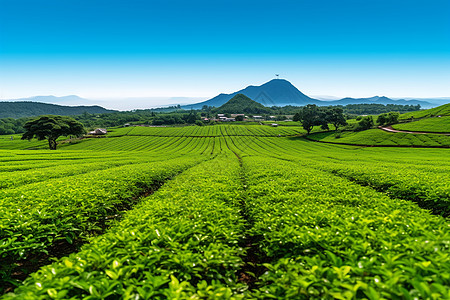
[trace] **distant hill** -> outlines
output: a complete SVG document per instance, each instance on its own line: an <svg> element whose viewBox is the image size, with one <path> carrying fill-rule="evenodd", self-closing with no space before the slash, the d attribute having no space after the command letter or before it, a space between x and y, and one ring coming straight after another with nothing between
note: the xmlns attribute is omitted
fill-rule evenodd
<svg viewBox="0 0 450 300"><path fill-rule="evenodd" d="M296 106L303 106L309 104L314 104L322 106L335 105L360 104L362 103L387 104L415 105L419 104L424 107L432 107L433 104L425 101L413 100L393 100L389 98L376 96L369 98L345 98L333 101L323 101L311 98L304 94L288 81L283 79L274 79L260 86L249 86L246 88L230 94L221 94L209 100L194 104L181 106L185 109L200 109L205 105L218 107L224 104L238 94L242 94L267 107L276 106L285 106L289 105Z"/></svg>
<svg viewBox="0 0 450 300"><path fill-rule="evenodd" d="M222 113L251 114L258 114L271 113L272 110L242 94L237 94L227 102L223 105L216 109L215 109L218 113Z"/></svg>
<svg viewBox="0 0 450 300"><path fill-rule="evenodd" d="M450 103L450 97L446 97L428 98L412 98L406 97L404 98L393 98L391 99L397 100L401 99L406 100L417 100L427 102L432 104L432 107L435 107L449 103ZM425 107L427 106L422 106Z"/></svg>
<svg viewBox="0 0 450 300"><path fill-rule="evenodd" d="M408 119L412 117L417 118L422 118L440 116L450 116L450 103L449 103L430 109L417 111L413 112L409 112L401 115L399 119Z"/></svg>
<svg viewBox="0 0 450 300"><path fill-rule="evenodd" d="M88 106L90 106L98 104L91 100L79 97L79 96L74 95L60 96L61 97L51 95L48 95L44 96L35 96L26 98L12 99L6 101L16 101L21 102L25 101L30 102L28 101L43 103L55 104L60 105L79 106L83 105Z"/></svg>
<svg viewBox="0 0 450 300"><path fill-rule="evenodd" d="M99 106L66 106L44 103L35 102L27 101L19 101L15 102L0 102L0 118L15 118L30 117L48 114L59 115L77 115L82 114L85 112L93 114L110 113L116 111L112 110L109 110Z"/></svg>
<svg viewBox="0 0 450 300"><path fill-rule="evenodd" d="M384 96L373 96L375 97L365 98L351 98L349 97L338 100L332 101L326 101L329 103L333 103L330 105L336 105L359 104L382 104L387 105L387 104L410 105L419 105L424 106L431 105L431 103L425 101L413 100L402 100L404 99L394 100Z"/></svg>

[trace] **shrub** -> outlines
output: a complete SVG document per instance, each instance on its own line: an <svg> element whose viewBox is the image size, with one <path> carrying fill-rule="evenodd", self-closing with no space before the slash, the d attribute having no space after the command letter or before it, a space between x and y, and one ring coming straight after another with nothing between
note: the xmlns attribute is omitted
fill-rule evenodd
<svg viewBox="0 0 450 300"><path fill-rule="evenodd" d="M374 122L372 116L365 116L367 117L363 117L358 123L355 129L355 131L360 131L369 129L373 127L374 126Z"/></svg>

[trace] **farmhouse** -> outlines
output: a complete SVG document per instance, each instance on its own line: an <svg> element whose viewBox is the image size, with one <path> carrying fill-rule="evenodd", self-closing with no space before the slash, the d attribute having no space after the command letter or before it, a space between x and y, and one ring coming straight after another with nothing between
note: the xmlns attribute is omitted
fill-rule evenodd
<svg viewBox="0 0 450 300"><path fill-rule="evenodd" d="M99 128L98 128L93 131L88 132L89 135L106 135L107 133L107 129Z"/></svg>
<svg viewBox="0 0 450 300"><path fill-rule="evenodd" d="M236 121L235 118L225 118L227 117L219 119L223 122L232 122Z"/></svg>

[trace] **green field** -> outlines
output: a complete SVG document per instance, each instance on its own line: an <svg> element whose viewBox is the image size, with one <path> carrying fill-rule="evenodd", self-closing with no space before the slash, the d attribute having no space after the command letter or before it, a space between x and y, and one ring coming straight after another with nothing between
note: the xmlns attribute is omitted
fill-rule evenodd
<svg viewBox="0 0 450 300"><path fill-rule="evenodd" d="M450 116L444 116L442 117L435 117L427 118L412 122L396 124L392 126L395 129L400 130L411 131L434 132L441 132L450 133Z"/></svg>
<svg viewBox="0 0 450 300"><path fill-rule="evenodd" d="M311 139L324 142L336 143L351 144L374 146L408 146L431 147L450 147L450 136L434 134L421 134L395 133L387 132L380 129L372 129L359 132L346 131L341 133L331 132L327 132L317 133L309 136ZM394 125L393 127L397 129Z"/></svg>
<svg viewBox="0 0 450 300"><path fill-rule="evenodd" d="M418 111L411 112L400 115L400 119L405 119L416 118L414 119L421 118L425 118L439 116L449 116L450 114L450 103L443 105L430 109Z"/></svg>
<svg viewBox="0 0 450 300"><path fill-rule="evenodd" d="M48 145L47 141L43 141L31 140L32 141L25 140L21 140L21 134L15 134L13 135L0 135L0 149L10 149L14 150L33 149L43 149L47 148L48 150Z"/></svg>
<svg viewBox="0 0 450 300"><path fill-rule="evenodd" d="M5 299L368 299L450 299L450 171L450 149L427 149L383 147L358 147L313 142L298 136L305 131L297 126L216 125L210 126L115 128L104 138L92 138L60 145L58 151L38 150L14 150L25 146L1 140L0 149L0 285ZM405 145L413 144L450 146L449 136L392 134L376 129L357 133L344 132L336 139L333 132L315 134L311 136L325 141Z"/></svg>

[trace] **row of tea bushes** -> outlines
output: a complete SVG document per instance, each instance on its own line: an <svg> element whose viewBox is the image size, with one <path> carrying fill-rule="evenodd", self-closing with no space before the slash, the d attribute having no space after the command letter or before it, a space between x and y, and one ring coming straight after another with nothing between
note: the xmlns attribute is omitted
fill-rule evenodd
<svg viewBox="0 0 450 300"><path fill-rule="evenodd" d="M29 277L22 286L15 290L14 294L7 294L4 299L81 298L86 299L226 299L241 297L247 286L239 282L236 274L243 264L242 257L246 252L239 244L244 238L244 222L240 212L240 204L243 186L240 181L240 169L236 157L221 155L219 157L201 164L188 170L167 183L153 195L145 199L111 228L107 233L92 240L90 244L83 246L82 250L43 268Z"/></svg>
<svg viewBox="0 0 450 300"><path fill-rule="evenodd" d="M53 255L48 251L65 241L71 244L75 241L84 239L87 235L103 231L107 218L116 217L122 209L127 209L137 202L140 194L156 188L165 181L182 171L205 159L205 157L198 156L192 157L187 157L158 162L126 165L62 178L50 179L44 182L38 182L21 186L17 188L0 190L0 209L2 213L0 217L0 258L2 262L0 266L0 282L13 280L9 277L23 262L32 263L37 263L43 254Z"/></svg>
<svg viewBox="0 0 450 300"><path fill-rule="evenodd" d="M9 188L9 189L18 187L26 184L40 182L49 180L49 179L65 177L106 169L128 164L139 163L136 159L115 159L113 160L105 160L93 162L73 162L70 164L60 165L62 164L56 164L45 167L23 170L17 170L13 173L9 172L0 172L0 189Z"/></svg>
<svg viewBox="0 0 450 300"><path fill-rule="evenodd" d="M433 213L445 216L450 216L450 174L447 167L441 167L432 165L423 167L417 166L412 172L410 164L366 163L362 163L347 165L332 163L324 161L318 162L314 165L322 170L326 170L334 174L351 180L359 184L369 186L379 191L385 192L392 198L397 198L409 200L416 202L423 208L431 210Z"/></svg>
<svg viewBox="0 0 450 300"><path fill-rule="evenodd" d="M253 295L259 298L292 299L445 299L450 297L450 255L450 225L444 218L431 215L411 202L390 198L369 188L361 186L342 178L295 163L264 157L248 157L243 159L247 177L248 191L248 213L254 225L251 232L257 242L266 272L259 277L259 287Z"/></svg>

